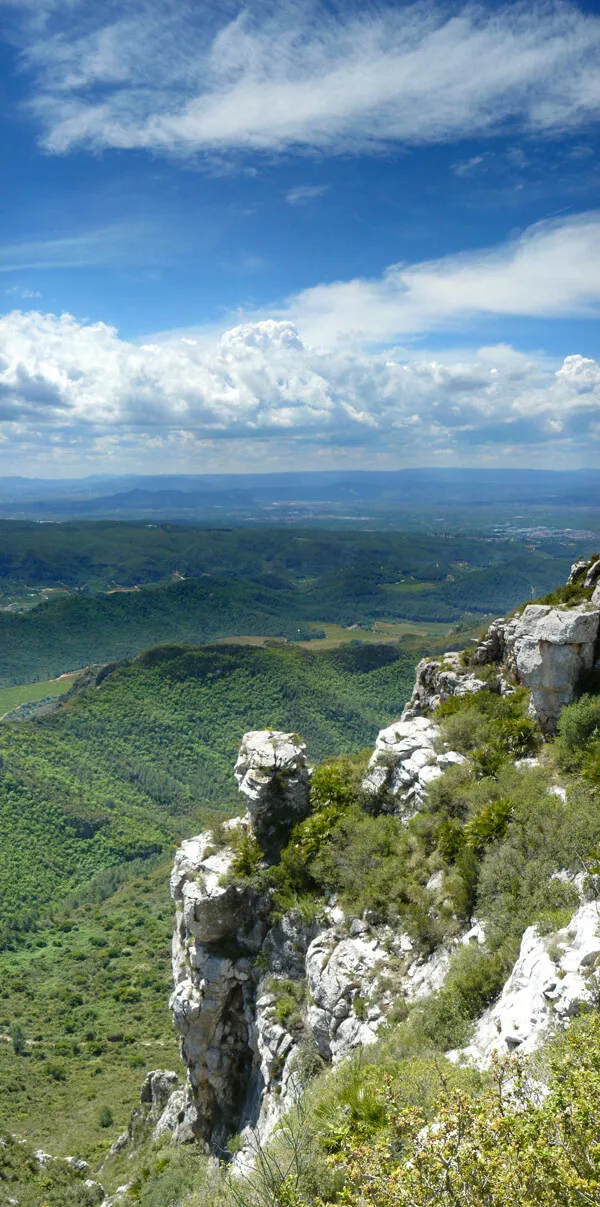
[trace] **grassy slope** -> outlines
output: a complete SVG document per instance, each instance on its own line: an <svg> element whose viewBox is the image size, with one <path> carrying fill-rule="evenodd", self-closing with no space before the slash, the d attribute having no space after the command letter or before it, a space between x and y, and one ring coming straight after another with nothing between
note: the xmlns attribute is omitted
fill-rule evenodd
<svg viewBox="0 0 600 1207"><path fill-rule="evenodd" d="M268 726L301 731L314 759L371 745L380 725L398 713L411 689L416 655L371 645L317 653L291 648L216 647L208 649L170 647L156 650L116 669L98 686L72 696L53 716L0 728L0 920L8 921L38 908L101 868L151 854L201 826L209 817L236 809L237 793L231 770L243 731Z"/></svg>
<svg viewBox="0 0 600 1207"><path fill-rule="evenodd" d="M172 921L167 889L171 852L145 873L132 863L133 879L104 901L94 899L112 887L108 864L167 845L237 806L238 798L231 772L240 735L249 727L269 725L301 729L314 758L371 745L378 727L398 712L412 685L414 658L383 647L351 647L320 654L282 647L263 651L246 648L157 650L115 670L100 686L75 695L53 716L0 729L2 795L1 852L4 917L27 924L27 912L48 906L50 898L97 872L90 889L76 890L70 907L43 909L48 921L9 935L9 947L0 956L0 1124L31 1136L32 1142L60 1155L71 1152L95 1160L126 1122L137 1099L145 1068L179 1066L167 1005L171 985L168 952ZM9 1037L15 1022L22 1027L28 1044L24 1056L14 1054ZM109 1105L115 1124L102 1130L99 1111Z"/></svg>

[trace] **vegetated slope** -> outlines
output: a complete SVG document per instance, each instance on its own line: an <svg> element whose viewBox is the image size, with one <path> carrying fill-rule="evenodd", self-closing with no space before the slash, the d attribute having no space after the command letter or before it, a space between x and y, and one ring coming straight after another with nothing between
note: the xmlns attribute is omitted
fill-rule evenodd
<svg viewBox="0 0 600 1207"><path fill-rule="evenodd" d="M50 678L94 661L102 662L133 656L142 649L164 642L207 642L240 635L275 636L297 641L320 635L312 626L320 621L345 625L403 619L454 624L476 614L502 613L525 598L545 593L565 578L573 555L565 545L529 551L518 543L458 537L430 538L383 533L297 534L275 530L219 532L111 524L102 526L98 537L94 525L59 525L28 532L24 549L17 551L11 529L0 534L5 598L10 585L21 590L29 572L47 586L51 551L55 561L50 582L66 584L78 593L46 601L25 614L0 611L0 686ZM114 570L122 585L133 585L177 572L197 577L108 595L82 593L82 585L107 583ZM91 552L83 550L90 531L102 548ZM155 562L148 540L157 542Z"/></svg>
<svg viewBox="0 0 600 1207"><path fill-rule="evenodd" d="M527 714L527 692L505 697L487 693L449 700L437 714L446 742L469 759L432 784L428 801L407 824L368 803L360 790L360 759L343 757L318 769L313 779L313 812L298 828L273 875L278 907L314 910L334 892L349 919L368 911L407 931L423 954L460 933L474 916L485 923L486 945L458 946L444 988L425 1002L407 1003L397 990L404 966L390 961L388 985L393 1004L382 1039L322 1078L315 1051L304 1051L310 1081L301 1112L275 1140L277 1161L265 1166L272 1185L238 1189L237 1207L313 1207L345 1201L360 1207L424 1207L432 1203L480 1206L478 1151L486 1154L490 1207L521 1201L520 1186L532 1188L531 1201L546 1207L595 1203L600 1163L597 1138L600 1113L600 1026L595 1004L566 1041L532 1070L538 1083L555 1071L555 1088L539 1116L533 1103L519 1102L515 1112L498 1105L498 1084L445 1062L446 1049L467 1043L473 1022L500 991L526 926L534 922L546 933L566 925L578 903L578 892L563 872L596 871L600 839L600 695L587 696L562 712L558 738L547 741ZM397 713L413 671L390 648L348 647L325 655L293 649L155 650L115 672L46 722L17 727L0 751L5 764L36 730L45 737L38 754L47 781L57 786L63 766L78 793L84 788L86 751L93 785L114 772L117 791L138 790L149 815L189 834L225 803L240 729L275 724L302 732L315 759L372 744L371 716L377 728ZM166 946L170 923L166 884L169 859L102 901L102 891L112 888L108 870L47 924L12 938L12 949L0 954L4 1039L20 1024L27 1048L17 1053L7 1041L0 1048L0 1118L19 1131L27 1125L49 1150L97 1156L102 1145L101 1111L110 1105L114 1118L106 1127L106 1150L126 1119L145 1067L175 1067L165 1007L170 982ZM134 1180L134 1197L145 1207L175 1207L193 1186L190 1207L233 1207L226 1185L205 1188L202 1158L196 1176L187 1154L165 1143L122 1158L118 1181ZM429 1145L422 1168L429 1181L415 1186L410 1160L425 1138ZM33 774L35 750L17 762L22 776ZM202 819L189 807L189 794L207 809ZM277 1007L286 1021L290 1007L283 993ZM514 763L536 752L541 764ZM115 744L117 770L106 760ZM566 789L566 801L554 791L558 783ZM441 1127L423 1131L437 1115ZM80 1118L69 1131L69 1112ZM126 766L133 745L137 762Z"/></svg>
<svg viewBox="0 0 600 1207"><path fill-rule="evenodd" d="M296 648L255 649L250 647L158 648L114 669L94 687L72 694L53 716L0 727L0 921L19 926L27 925L27 916L102 868L161 851L171 840L199 829L209 816L224 815L238 804L232 770L241 736L251 727L299 728L310 744L311 756L318 759L337 752L356 750L371 744L381 724L398 714L411 688L416 657L391 647L369 645L316 653Z"/></svg>
<svg viewBox="0 0 600 1207"><path fill-rule="evenodd" d="M159 1067L180 1069L177 1045L167 1005L171 983L170 947L172 928L172 907L168 887L171 855L161 860L100 873L70 901L11 950L0 952L0 1127L29 1137L32 1145L58 1156L72 1154L97 1163L130 1119L146 1070ZM31 1169L13 1171L20 1182L32 1182L40 1197L25 1197L22 1186L9 1192L23 1203L54 1203L61 1207L71 1199L46 1197L31 1173L37 1170L35 1162ZM0 1203L6 1172L0 1143Z"/></svg>

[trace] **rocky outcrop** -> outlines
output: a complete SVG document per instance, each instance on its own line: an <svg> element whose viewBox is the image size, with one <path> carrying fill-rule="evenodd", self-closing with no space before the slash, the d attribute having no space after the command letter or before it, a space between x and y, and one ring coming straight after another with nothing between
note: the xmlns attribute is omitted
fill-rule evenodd
<svg viewBox="0 0 600 1207"><path fill-rule="evenodd" d="M297 735L270 730L249 732L243 739L234 774L249 813L224 829L226 846L206 833L183 842L176 856L170 885L176 906L171 1007L187 1072L185 1088L175 1084L166 1102L154 1108L154 1086L147 1088L156 1136L170 1131L180 1141L198 1140L223 1157L231 1134L241 1132L244 1147L234 1160L241 1170L257 1140L263 1142L301 1088L306 1061L339 1062L357 1048L375 1041L391 1009L441 989L456 944L485 941L479 926L439 947L426 960L418 955L409 936L370 913L348 919L332 899L309 925L296 910L274 920L267 876L243 877L234 873L244 831L251 834L264 871L276 862L294 824L309 815L311 774L304 744ZM444 700L481 692L512 694L520 683L530 689L532 713L548 731L555 727L561 709L573 699L596 658L600 610L587 596L572 606L528 605L519 617L496 619L473 652L420 662L414 692L400 719L380 731L362 787L377 804L405 819L421 808L433 781L466 757L446 748L434 712ZM590 991L588 972L600 954L595 907L583 904L568 929L548 939L531 927L524 935L519 959L498 1002L481 1019L470 1047L454 1057L486 1064L494 1047L529 1049L554 1022L563 1023ZM445 904L444 871L437 871L425 886L425 906L435 910ZM600 592L600 572L587 562L576 570L589 592Z"/></svg>
<svg viewBox="0 0 600 1207"><path fill-rule="evenodd" d="M420 716L425 712L434 710L445 700L453 696L462 696L488 690L501 691L505 683L500 670L495 678L481 678L471 669L464 666L459 653L449 652L440 659L424 659L417 665L415 683L412 695L403 712L402 719L407 720ZM482 661L494 662L498 659L491 657Z"/></svg>
<svg viewBox="0 0 600 1207"><path fill-rule="evenodd" d="M465 762L464 756L456 752L437 749L441 744L441 730L430 719L420 716L416 716L395 722L379 733L363 784L364 790L373 795L387 795L398 799L399 811L409 812L418 809L425 798L429 784L451 765Z"/></svg>
<svg viewBox="0 0 600 1207"><path fill-rule="evenodd" d="M584 903L573 916L568 926L550 935L541 936L535 926L529 927L523 935L519 956L498 1000L480 1019L468 1048L449 1054L456 1061L470 1061L484 1068L488 1066L495 1051L504 1055L518 1049L526 1054L533 1051L550 1031L564 1026L578 1011L581 1003L589 1001L595 991L592 975L600 960L600 938L598 934L600 919L598 901Z"/></svg>
<svg viewBox="0 0 600 1207"><path fill-rule="evenodd" d="M595 661L600 619L600 611L592 604L587 602L571 608L529 604L521 615L506 624L504 630L504 659L513 670L516 680L531 691L531 713L545 730L554 732L562 708L573 702L586 672L590 671Z"/></svg>
<svg viewBox="0 0 600 1207"><path fill-rule="evenodd" d="M270 730L247 732L242 741L234 773L240 790L246 798L253 831L262 850L269 855L277 852L293 824L303 818L308 813L310 796L310 770L306 761L306 747L297 735Z"/></svg>
<svg viewBox="0 0 600 1207"><path fill-rule="evenodd" d="M153 1070L147 1074L141 1088L139 1106L134 1110L127 1128L112 1145L107 1157L111 1158L129 1149L134 1152L147 1137L148 1131L152 1130L153 1137L157 1138L166 1133L175 1133L180 1123L185 1103L185 1091L176 1073L170 1070Z"/></svg>
<svg viewBox="0 0 600 1207"><path fill-rule="evenodd" d="M347 920L337 905L324 906L318 919L309 926L295 910L272 922L268 892L259 893L250 880L234 876L236 831L248 828L258 837L277 835L276 812L281 806L282 792L272 781L280 775L282 750L290 773L284 781L286 817L303 815L307 808L308 774L303 746L295 736L269 733L246 735L236 769L240 790L253 809L249 816L228 824L233 845L217 850L209 832L183 842L176 855L170 885L176 905L171 1008L188 1074L185 1088L177 1086L153 1116L155 1136L171 1131L178 1141L200 1140L212 1151L223 1155L230 1135L241 1130L247 1144L235 1161L241 1168L257 1139L263 1141L300 1088L306 1057L336 1063L358 1047L373 1042L393 1003L404 996L408 1001L440 986L446 971L450 949L437 952L428 960L419 959L408 936L371 915ZM370 774L380 784L381 752L391 755L393 782L404 789L410 776L415 801L432 777L463 756L436 753L437 727L423 717L394 725L388 741L381 739ZM152 1074L145 1084L144 1100L152 1101L163 1090L166 1074ZM432 904L439 886L431 884Z"/></svg>

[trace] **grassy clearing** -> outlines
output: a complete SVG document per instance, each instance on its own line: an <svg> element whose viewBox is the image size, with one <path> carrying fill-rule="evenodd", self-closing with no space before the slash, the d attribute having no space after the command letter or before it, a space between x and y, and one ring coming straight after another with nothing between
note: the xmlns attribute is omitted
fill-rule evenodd
<svg viewBox="0 0 600 1207"><path fill-rule="evenodd" d="M20 705L37 701L49 697L54 697L65 693L72 687L73 683L79 672L75 671L63 675L58 678L46 681L27 684L10 688L0 688L0 718Z"/></svg>

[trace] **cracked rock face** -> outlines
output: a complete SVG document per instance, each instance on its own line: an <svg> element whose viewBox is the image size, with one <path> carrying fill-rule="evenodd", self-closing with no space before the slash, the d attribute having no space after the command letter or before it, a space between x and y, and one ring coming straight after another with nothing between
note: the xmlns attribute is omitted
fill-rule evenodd
<svg viewBox="0 0 600 1207"><path fill-rule="evenodd" d="M261 848L268 855L277 851L292 825L308 814L310 802L310 770L307 764L305 745L296 734L265 730L248 732L244 735L235 769L239 789L245 798L250 816L252 829Z"/></svg>
<svg viewBox="0 0 600 1207"><path fill-rule="evenodd" d="M488 1067L494 1050L503 1055L517 1049L525 1053L533 1051L551 1028L565 1025L577 1012L580 1003L590 999L592 988L589 976L600 958L599 917L597 901L581 905L567 927L550 935L540 936L535 926L529 927L523 935L519 956L498 1000L480 1019L470 1045L463 1050L449 1054L453 1060L469 1060L481 1067Z"/></svg>
<svg viewBox="0 0 600 1207"><path fill-rule="evenodd" d="M411 698L404 711L403 718L408 719L419 715L426 711L435 710L441 702L453 696L465 696L487 690L501 690L500 682L494 683L478 678L476 674L462 666L459 653L449 652L440 659L423 659L416 668L415 686Z"/></svg>
<svg viewBox="0 0 600 1207"><path fill-rule="evenodd" d="M594 663L600 623L600 611L592 604L587 603L571 608L562 608L545 605L528 605L520 616L506 625L505 634L507 656L512 659L517 680L531 690L531 713L546 731L553 732L563 707L573 702L584 674L591 669Z"/></svg>
<svg viewBox="0 0 600 1207"><path fill-rule="evenodd" d="M173 950L173 971L175 986L170 1005L181 1042L182 1057L188 1069L188 1087L175 1134L179 1140L202 1139L214 1150L223 1148L229 1136L241 1123L247 1096L251 1090L253 1055L251 1037L253 998L253 967L251 958L259 950L267 929L268 902L244 883L222 885L221 879L230 869L233 851L213 853L210 832L182 844L177 854L172 879L172 891L177 908Z"/></svg>

